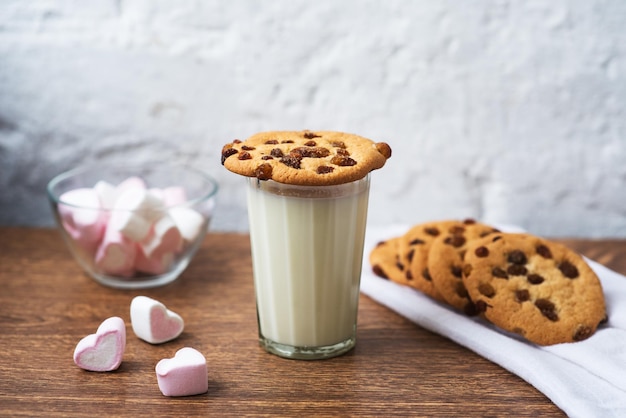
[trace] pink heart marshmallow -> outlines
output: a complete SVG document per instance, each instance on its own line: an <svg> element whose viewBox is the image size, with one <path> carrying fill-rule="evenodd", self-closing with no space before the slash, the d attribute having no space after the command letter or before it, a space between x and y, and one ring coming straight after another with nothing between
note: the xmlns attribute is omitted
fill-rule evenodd
<svg viewBox="0 0 626 418"><path fill-rule="evenodd" d="M177 351L173 359L163 359L158 362L155 369L159 388L164 396L188 396L201 394L208 392L208 380L206 360L204 356L198 351L188 346Z"/></svg>
<svg viewBox="0 0 626 418"><path fill-rule="evenodd" d="M183 332L184 326L184 321L178 314L166 308L164 304L151 298L144 296L137 296L131 301L130 312L132 328L138 338L152 344L158 344L170 341L176 338Z"/></svg>
<svg viewBox="0 0 626 418"><path fill-rule="evenodd" d="M76 346L73 357L76 365L85 370L101 372L116 370L121 365L126 342L126 330L124 321L118 317L111 317L101 323L96 332L83 338Z"/></svg>
<svg viewBox="0 0 626 418"><path fill-rule="evenodd" d="M104 233L106 223L105 212L101 210L101 201L96 191L89 188L80 188L68 191L62 194L59 199L61 203L58 204L60 218L68 234L84 249L91 254L101 239Z"/></svg>

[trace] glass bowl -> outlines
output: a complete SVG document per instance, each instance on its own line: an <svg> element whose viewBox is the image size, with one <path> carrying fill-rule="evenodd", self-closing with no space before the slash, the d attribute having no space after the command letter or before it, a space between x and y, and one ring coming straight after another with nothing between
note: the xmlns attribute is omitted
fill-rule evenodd
<svg viewBox="0 0 626 418"><path fill-rule="evenodd" d="M56 176L47 184L47 192L57 224L72 254L88 275L102 284L117 288L146 288L160 286L174 281L185 269L201 244L207 232L214 208L218 185L214 179L201 171L185 166L166 163L148 165L107 165L101 164L79 167Z"/></svg>

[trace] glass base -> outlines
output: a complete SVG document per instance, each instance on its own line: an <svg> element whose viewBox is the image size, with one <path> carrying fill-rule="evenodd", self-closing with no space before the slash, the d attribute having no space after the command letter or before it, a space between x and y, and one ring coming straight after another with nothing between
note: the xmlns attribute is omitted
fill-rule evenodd
<svg viewBox="0 0 626 418"><path fill-rule="evenodd" d="M302 360L313 360L326 359L339 356L351 350L356 345L356 337L351 337L334 345L312 347L306 346L301 347L288 345L275 342L260 335L259 338L259 344L268 352L284 358Z"/></svg>

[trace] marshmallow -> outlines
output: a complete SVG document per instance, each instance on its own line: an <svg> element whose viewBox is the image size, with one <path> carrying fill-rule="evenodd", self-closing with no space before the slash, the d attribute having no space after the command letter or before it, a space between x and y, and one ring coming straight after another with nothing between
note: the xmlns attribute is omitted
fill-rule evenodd
<svg viewBox="0 0 626 418"><path fill-rule="evenodd" d="M180 231L184 239L189 242L194 241L196 237L200 234L205 226L205 220L203 215L192 209L185 207L173 207L168 210L168 214L173 220Z"/></svg>
<svg viewBox="0 0 626 418"><path fill-rule="evenodd" d="M98 196L100 200L101 207L104 209L113 209L118 195L116 187L110 183L102 180L96 183L93 188Z"/></svg>
<svg viewBox="0 0 626 418"><path fill-rule="evenodd" d="M138 338L152 344L158 344L170 341L176 338L183 332L184 326L184 321L178 314L166 308L165 305L158 301L144 296L137 296L131 301L130 312L132 328Z"/></svg>
<svg viewBox="0 0 626 418"><path fill-rule="evenodd" d="M60 202L58 206L61 221L69 235L80 245L89 252L92 252L97 244L102 238L104 232L106 220L104 216L104 212L100 209L100 200L95 190L88 188L78 188L64 193L59 198Z"/></svg>
<svg viewBox="0 0 626 418"><path fill-rule="evenodd" d="M156 257L159 258L168 253L177 253L183 248L183 238L180 231L170 216L165 216L155 222L151 231L147 238L142 241L141 246L144 253L148 258Z"/></svg>
<svg viewBox="0 0 626 418"><path fill-rule="evenodd" d="M175 255L171 253L167 253L160 256L153 256L149 258L144 254L142 249L140 247L136 254L134 266L137 271L148 274L155 275L160 275L166 273L170 268L175 258Z"/></svg>
<svg viewBox="0 0 626 418"><path fill-rule="evenodd" d="M126 342L126 331L124 321L118 317L111 317L101 323L95 334L84 337L76 346L73 357L76 365L81 368L86 370L99 372L116 370L121 364Z"/></svg>
<svg viewBox="0 0 626 418"><path fill-rule="evenodd" d="M137 252L137 247L133 242L119 232L112 228L108 227L103 240L96 251L95 260L95 265L103 272L107 274L118 275L126 277L131 277L134 273L134 264Z"/></svg>
<svg viewBox="0 0 626 418"><path fill-rule="evenodd" d="M162 206L162 202L158 197L144 189L127 189L116 199L115 210L111 216L110 223L113 227L127 237L136 242L143 241L148 235L153 222L163 215Z"/></svg>
<svg viewBox="0 0 626 418"><path fill-rule="evenodd" d="M187 200L186 192L184 187L173 186L162 189L162 195L164 204L166 207L170 207L182 204L186 202Z"/></svg>
<svg viewBox="0 0 626 418"><path fill-rule="evenodd" d="M198 351L188 346L177 351L174 358L168 359L163 359L158 362L155 368L159 388L164 396L190 396L208 392L208 380L206 360L204 356Z"/></svg>
<svg viewBox="0 0 626 418"><path fill-rule="evenodd" d="M127 178L118 184L116 188L116 191L118 195L130 189L134 190L141 189L146 189L147 187L146 182L141 178L136 176L132 176Z"/></svg>

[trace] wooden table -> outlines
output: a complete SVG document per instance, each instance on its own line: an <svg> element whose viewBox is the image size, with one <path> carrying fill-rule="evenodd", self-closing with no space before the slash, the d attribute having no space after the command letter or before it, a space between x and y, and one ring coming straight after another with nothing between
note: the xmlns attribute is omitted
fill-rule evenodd
<svg viewBox="0 0 626 418"><path fill-rule="evenodd" d="M83 273L70 255L57 231L48 229L1 227L0 235L0 414L10 416L65 416L88 415L115 416L230 416L253 415L308 416L391 415L432 416L563 416L562 412L542 394L518 377L455 343L423 329L361 295L357 347L346 355L330 360L308 362L283 359L266 353L258 346L256 316L248 235L210 234L190 266L176 282L160 288L136 291L111 289L98 284ZM94 331L102 321L110 316L121 316L127 323L127 345L123 363L116 372L104 373L87 372L74 365L72 355L78 340ZM209 370L209 390L207 394L183 398L166 398L158 390L154 368L159 359L171 357L182 346L193 346L206 356ZM130 328L129 307L131 299L139 294L159 299L186 320L185 331L176 341L154 346L139 340ZM626 273L626 241L564 240L566 244L622 273Z"/></svg>

